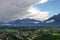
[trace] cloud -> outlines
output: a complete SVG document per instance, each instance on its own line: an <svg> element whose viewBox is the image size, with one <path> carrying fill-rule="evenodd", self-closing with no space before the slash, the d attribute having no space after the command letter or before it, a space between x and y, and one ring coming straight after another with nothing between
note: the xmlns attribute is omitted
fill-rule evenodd
<svg viewBox="0 0 60 40"><path fill-rule="evenodd" d="M48 11L43 11L39 10L32 6L39 4L42 4L48 2L48 0L40 0L40 2L36 3L30 7L27 11L29 14L26 15L22 18L28 18L35 19L43 21L48 19Z"/></svg>
<svg viewBox="0 0 60 40"><path fill-rule="evenodd" d="M47 1L45 0L46 1L40 0L34 0L36 1L32 0L0 0L0 21L2 21L6 22L14 19L21 18L22 18L28 14L30 14L30 13L26 11L28 10L30 6L37 4L38 2L41 3L45 3Z"/></svg>
<svg viewBox="0 0 60 40"><path fill-rule="evenodd" d="M45 11L43 12L33 7L29 7L31 8L27 11L30 13L23 17L26 18L30 18L39 20L43 21L48 19L48 11Z"/></svg>
<svg viewBox="0 0 60 40"><path fill-rule="evenodd" d="M20 17L20 18L28 13L27 12L26 10L28 9L28 7L39 1L41 0L35 0L37 1L31 0L0 0L0 21L7 21L12 20L18 17Z"/></svg>
<svg viewBox="0 0 60 40"><path fill-rule="evenodd" d="M39 4L43 4L49 1L50 0L40 0L40 1L34 4L35 5Z"/></svg>
<svg viewBox="0 0 60 40"><path fill-rule="evenodd" d="M38 3L42 3L40 4L48 2L48 0L42 0Z"/></svg>
<svg viewBox="0 0 60 40"><path fill-rule="evenodd" d="M53 19L48 21L45 23L51 23L55 21L55 20L54 21Z"/></svg>

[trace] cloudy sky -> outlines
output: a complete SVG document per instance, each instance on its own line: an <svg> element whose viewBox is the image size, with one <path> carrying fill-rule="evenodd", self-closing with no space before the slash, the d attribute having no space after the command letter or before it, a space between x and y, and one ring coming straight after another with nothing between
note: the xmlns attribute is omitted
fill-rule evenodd
<svg viewBox="0 0 60 40"><path fill-rule="evenodd" d="M50 17L54 15L57 15L58 14L60 9L60 4L59 6L60 2L59 0L0 0L0 21L2 21L6 22L12 20L25 18L29 18L43 21L48 19Z"/></svg>

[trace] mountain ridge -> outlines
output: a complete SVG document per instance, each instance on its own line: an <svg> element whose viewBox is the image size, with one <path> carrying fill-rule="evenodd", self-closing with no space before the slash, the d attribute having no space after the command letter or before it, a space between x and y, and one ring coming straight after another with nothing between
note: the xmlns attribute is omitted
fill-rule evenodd
<svg viewBox="0 0 60 40"><path fill-rule="evenodd" d="M10 21L7 23L0 22L0 26L1 24L8 25L13 25L18 26L16 25L23 26L60 26L60 13L57 15L53 15L55 16L48 18L50 19L43 21L45 22L42 22L39 20L27 18L23 19L18 19L11 21Z"/></svg>

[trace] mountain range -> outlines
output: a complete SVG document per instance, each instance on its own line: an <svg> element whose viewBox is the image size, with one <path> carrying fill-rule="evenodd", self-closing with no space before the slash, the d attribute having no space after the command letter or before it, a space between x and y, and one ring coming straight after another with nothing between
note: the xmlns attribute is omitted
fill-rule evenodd
<svg viewBox="0 0 60 40"><path fill-rule="evenodd" d="M45 21L46 24L52 26L60 26L60 12L58 15L54 15L54 16L49 18L49 19Z"/></svg>
<svg viewBox="0 0 60 40"><path fill-rule="evenodd" d="M39 20L27 18L23 19L18 19L11 21L7 22L9 23L0 22L0 25L7 25L20 26L60 26L60 13L57 15L53 15L55 16L51 17L43 22L42 22Z"/></svg>

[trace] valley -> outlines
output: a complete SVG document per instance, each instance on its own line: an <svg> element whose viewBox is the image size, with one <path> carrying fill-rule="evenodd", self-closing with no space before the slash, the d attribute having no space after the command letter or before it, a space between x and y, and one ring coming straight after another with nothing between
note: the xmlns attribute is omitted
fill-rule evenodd
<svg viewBox="0 0 60 40"><path fill-rule="evenodd" d="M0 27L0 40L60 40L60 27L14 27L2 26L4 27Z"/></svg>

